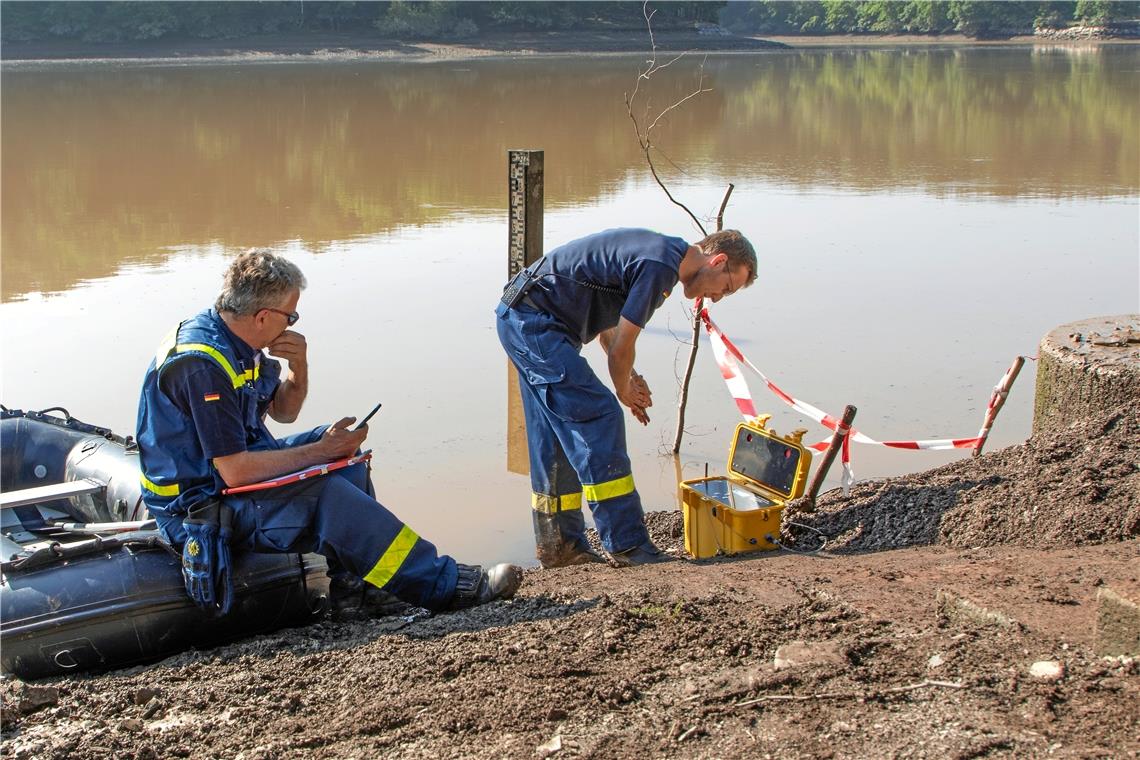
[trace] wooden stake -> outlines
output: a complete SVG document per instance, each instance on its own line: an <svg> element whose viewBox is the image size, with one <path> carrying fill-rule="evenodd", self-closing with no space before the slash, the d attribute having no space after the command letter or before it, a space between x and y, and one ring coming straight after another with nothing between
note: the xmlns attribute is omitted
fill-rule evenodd
<svg viewBox="0 0 1140 760"><path fill-rule="evenodd" d="M796 508L806 512L813 512L815 507L817 495L836 455L843 445L850 431L850 427L857 410L855 406L847 405L839 424L831 439L828 446L803 498L796 500Z"/></svg>
<svg viewBox="0 0 1140 760"><path fill-rule="evenodd" d="M988 405L982 428L972 452L972 458L980 456L996 416L1004 404L1009 392L1025 361L1024 357L1018 356L1011 365L999 386L995 388Z"/></svg>

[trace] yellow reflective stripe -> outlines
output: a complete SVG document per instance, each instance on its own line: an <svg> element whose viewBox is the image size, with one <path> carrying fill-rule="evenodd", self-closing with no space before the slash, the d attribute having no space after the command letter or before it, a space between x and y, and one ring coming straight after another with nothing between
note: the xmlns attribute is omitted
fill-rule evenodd
<svg viewBox="0 0 1140 760"><path fill-rule="evenodd" d="M582 493L577 493L558 496L536 493L532 493L532 510L543 513L552 514L562 511L580 510L582 506Z"/></svg>
<svg viewBox="0 0 1140 760"><path fill-rule="evenodd" d="M156 368L160 367L169 355L174 349L177 339L177 331L181 325L176 325L163 339L156 350L155 361Z"/></svg>
<svg viewBox="0 0 1140 760"><path fill-rule="evenodd" d="M142 486L146 489L160 496L165 496L170 497L179 495L180 491L178 483L166 486L159 485L150 480L144 475L140 473L140 481Z"/></svg>
<svg viewBox="0 0 1140 760"><path fill-rule="evenodd" d="M633 492L635 488L632 474L621 478L598 484L583 484L583 490L588 501L593 502L598 502L626 495Z"/></svg>
<svg viewBox="0 0 1140 760"><path fill-rule="evenodd" d="M364 580L375 586L382 588L395 576L407 558L419 538L412 529L405 525L388 547L371 570L364 576Z"/></svg>
<svg viewBox="0 0 1140 760"><path fill-rule="evenodd" d="M239 374L232 366L223 354L211 346L204 344L177 344L174 350L178 353L183 353L191 351L196 351L205 353L215 360L227 374L230 378L234 388L240 388L246 383L246 373Z"/></svg>
<svg viewBox="0 0 1140 760"><path fill-rule="evenodd" d="M177 335L181 323L169 332L160 344L156 352L155 361L156 368L161 366L172 352L181 353L196 351L204 353L212 357L228 375L235 389L239 388L249 382L258 380L260 376L260 363L241 373L237 372L223 354L213 347L206 344L177 344Z"/></svg>

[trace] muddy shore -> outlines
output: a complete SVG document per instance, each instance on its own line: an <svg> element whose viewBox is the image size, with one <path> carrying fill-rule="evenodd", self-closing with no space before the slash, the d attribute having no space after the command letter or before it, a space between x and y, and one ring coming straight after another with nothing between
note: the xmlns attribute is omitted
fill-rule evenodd
<svg viewBox="0 0 1140 760"><path fill-rule="evenodd" d="M1135 598L1140 591L1140 424L1134 404L1108 414L1005 449L914 475L859 485L848 498L826 493L817 511L788 520L786 544L810 552L818 529L830 538L824 552L802 555L784 551L695 562L682 560L683 534L679 511L652 512L646 520L655 539L679 558L663 565L623 570L600 566L528 571L518 598L467 612L433 617L420 613L310 625L117 672L25 684L9 677L0 683L4 729L1 754L14 758L140 758L591 757L595 758L858 757L1140 757L1140 657L1101 656L1098 628L1099 596L1108 588Z"/></svg>

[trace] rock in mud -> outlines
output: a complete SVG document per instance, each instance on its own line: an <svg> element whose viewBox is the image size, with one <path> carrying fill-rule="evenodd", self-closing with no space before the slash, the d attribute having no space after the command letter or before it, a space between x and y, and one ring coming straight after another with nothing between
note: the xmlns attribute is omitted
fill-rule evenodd
<svg viewBox="0 0 1140 760"><path fill-rule="evenodd" d="M777 648L773 663L774 669L779 670L804 666L821 665L825 664L839 666L846 664L846 658L842 650L833 642L820 642L812 643L801 641L794 641Z"/></svg>
<svg viewBox="0 0 1140 760"><path fill-rule="evenodd" d="M59 690L54 687L25 685L18 693L18 711L22 714L27 715L47 706L53 706L59 703Z"/></svg>
<svg viewBox="0 0 1140 760"><path fill-rule="evenodd" d="M1050 682L1059 680L1065 675L1065 666L1063 662L1050 660L1051 661L1038 661L1033 663L1029 670L1030 676L1037 680Z"/></svg>

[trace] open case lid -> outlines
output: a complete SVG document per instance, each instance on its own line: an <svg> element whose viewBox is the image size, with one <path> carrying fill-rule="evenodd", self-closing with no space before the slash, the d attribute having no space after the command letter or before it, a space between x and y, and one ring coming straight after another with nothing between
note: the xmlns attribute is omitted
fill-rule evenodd
<svg viewBox="0 0 1140 760"><path fill-rule="evenodd" d="M751 421L738 425L729 458L728 469L731 474L772 491L785 499L795 498L803 494L812 455L800 444L804 431L798 430L785 437L765 428L770 415L763 415Z"/></svg>

